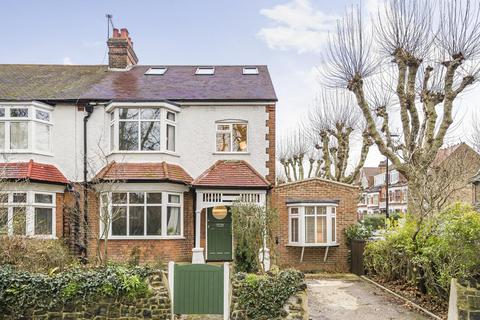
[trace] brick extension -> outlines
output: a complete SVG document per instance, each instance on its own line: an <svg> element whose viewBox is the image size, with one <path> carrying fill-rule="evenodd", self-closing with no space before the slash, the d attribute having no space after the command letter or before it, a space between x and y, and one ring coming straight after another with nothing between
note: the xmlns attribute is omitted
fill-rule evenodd
<svg viewBox="0 0 480 320"><path fill-rule="evenodd" d="M305 271L316 271L323 270L348 272L348 248L345 242L345 228L349 225L356 223L356 207L358 199L358 188L350 185L340 183L317 178L296 182L288 183L280 185L273 189L272 198L272 204L279 210L279 217L278 244L276 248L278 255L278 265L285 267L293 267ZM326 248L305 248L303 262L300 262L301 251L301 247L288 247L288 210L286 204L287 198L292 198L306 200L310 200L333 199L340 200L337 210L337 226L336 231L338 247L331 247L328 254L327 261L323 262L325 252Z"/></svg>

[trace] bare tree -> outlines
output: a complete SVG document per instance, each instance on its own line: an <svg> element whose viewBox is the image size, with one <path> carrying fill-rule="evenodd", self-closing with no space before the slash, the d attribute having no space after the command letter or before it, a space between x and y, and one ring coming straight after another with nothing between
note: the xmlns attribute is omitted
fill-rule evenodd
<svg viewBox="0 0 480 320"><path fill-rule="evenodd" d="M469 141L475 150L476 151L480 153L480 125L479 121L478 116L474 116L472 122L472 133L470 137Z"/></svg>
<svg viewBox="0 0 480 320"><path fill-rule="evenodd" d="M330 38L328 51L325 56L327 81L330 86L344 88L352 92L367 124L368 133L378 148L408 180L410 211L422 217L436 210L422 204L422 193L428 179L428 170L435 158L453 121L452 112L454 101L465 89L473 84L478 76L478 60L480 53L480 9L478 3L468 0L438 0L438 16L433 15L436 10L431 1L401 0L387 0L374 19L370 31L364 24L360 10L352 10L338 23L335 34ZM374 106L372 96L386 96L391 94L395 97L394 105ZM401 138L396 142L391 133L395 125L391 115L398 115L401 131ZM369 38L369 34L376 34L374 45Z"/></svg>

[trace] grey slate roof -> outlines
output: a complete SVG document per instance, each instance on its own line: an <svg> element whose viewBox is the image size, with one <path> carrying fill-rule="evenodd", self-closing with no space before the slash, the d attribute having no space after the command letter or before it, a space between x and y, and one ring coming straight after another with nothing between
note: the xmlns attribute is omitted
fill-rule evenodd
<svg viewBox="0 0 480 320"><path fill-rule="evenodd" d="M224 100L243 101L277 101L276 95L266 66L258 66L259 75L242 75L242 66L215 66L215 75L195 75L196 66L167 66L167 72L163 75L144 75L145 71L151 66L135 66L128 71L109 71L105 65L92 66L70 65L14 65L0 64L0 100L72 100L81 99L104 100L142 100L146 101L161 100L186 101L220 101Z"/></svg>

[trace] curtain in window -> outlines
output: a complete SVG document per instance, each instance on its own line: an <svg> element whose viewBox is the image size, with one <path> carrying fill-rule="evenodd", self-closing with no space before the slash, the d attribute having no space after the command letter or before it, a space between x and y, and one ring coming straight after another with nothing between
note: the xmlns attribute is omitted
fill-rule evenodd
<svg viewBox="0 0 480 320"><path fill-rule="evenodd" d="M28 149L28 122L11 122L10 125L10 148L13 149Z"/></svg>
<svg viewBox="0 0 480 320"><path fill-rule="evenodd" d="M168 207L167 212L167 235L180 235L180 208L178 207Z"/></svg>
<svg viewBox="0 0 480 320"><path fill-rule="evenodd" d="M36 235L51 235L52 233L52 209L50 208L35 208L34 229L35 236Z"/></svg>
<svg viewBox="0 0 480 320"><path fill-rule="evenodd" d="M41 151L50 151L50 126L42 123L35 123L35 144L37 149Z"/></svg>
<svg viewBox="0 0 480 320"><path fill-rule="evenodd" d="M167 125L167 145L166 147L168 151L170 151L174 152L175 150L175 126L171 125Z"/></svg>

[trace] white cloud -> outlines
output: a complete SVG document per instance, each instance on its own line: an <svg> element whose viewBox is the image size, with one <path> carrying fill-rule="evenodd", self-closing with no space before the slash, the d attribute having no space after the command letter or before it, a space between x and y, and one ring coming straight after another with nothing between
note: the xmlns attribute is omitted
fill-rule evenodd
<svg viewBox="0 0 480 320"><path fill-rule="evenodd" d="M284 4L277 5L271 8L260 10L261 14L273 21L273 26L262 28L256 35L264 40L271 49L287 50L292 49L300 53L309 52L320 52L328 37L328 32L334 27L338 17L326 14L313 8L309 0L294 0Z"/></svg>
<svg viewBox="0 0 480 320"><path fill-rule="evenodd" d="M64 57L63 60L63 64L66 65L72 65L73 63L70 57Z"/></svg>

